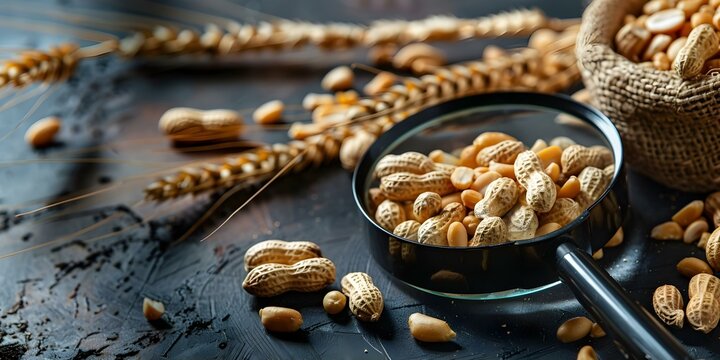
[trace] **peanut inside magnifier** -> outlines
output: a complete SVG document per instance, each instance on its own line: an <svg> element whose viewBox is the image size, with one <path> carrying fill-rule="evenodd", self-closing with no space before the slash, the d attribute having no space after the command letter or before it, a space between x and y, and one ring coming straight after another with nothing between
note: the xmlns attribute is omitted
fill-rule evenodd
<svg viewBox="0 0 720 360"><path fill-rule="evenodd" d="M373 176L378 180L377 187L369 189L370 211L378 225L398 236L424 244L442 246L482 246L495 245L511 241L526 240L558 230L574 220L606 190L614 174L613 153L604 145L582 145L565 136L548 139L537 139L531 144L526 144L505 132L487 131L478 134L472 142L447 152L437 148L426 155L415 151L384 155L376 164Z"/></svg>

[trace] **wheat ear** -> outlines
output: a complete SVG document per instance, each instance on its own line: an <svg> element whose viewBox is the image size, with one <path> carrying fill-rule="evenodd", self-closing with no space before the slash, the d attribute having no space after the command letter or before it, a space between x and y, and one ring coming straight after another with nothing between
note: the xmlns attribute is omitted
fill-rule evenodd
<svg viewBox="0 0 720 360"><path fill-rule="evenodd" d="M152 31L135 33L121 40L118 49L119 54L126 57L147 56L156 56L201 53L221 55L246 52L244 51L270 49L275 50L300 48L309 44L325 50L339 50L360 46L372 46L386 44L402 45L414 42L439 41L456 41L465 39L510 36L526 36L538 29L566 27L567 21L547 18L539 9L520 9L474 19L464 19L448 16L434 16L415 21L393 20L378 20L366 26L346 23L336 23L322 24L285 20L273 22L262 22L258 25L242 24L233 22L223 27L210 23L201 33L193 29L178 29L166 26L158 26Z"/></svg>
<svg viewBox="0 0 720 360"><path fill-rule="evenodd" d="M402 45L414 42L439 41L457 41L465 39L511 36L526 36L541 28L562 29L576 22L576 19L564 20L547 18L539 9L520 9L474 19L464 19L448 16L435 16L415 21L393 20L378 20L367 26L344 23L320 24L286 20L279 20L273 23L263 22L257 25L241 24L231 21L223 27L210 23L202 33L191 28L180 29L167 25L160 25L151 30L135 32L119 41L108 35L98 45L80 48L77 44L70 43L62 44L47 51L33 50L22 52L18 58L7 61L0 65L0 88L7 86L20 87L37 82L59 82L69 77L81 59L113 53L126 57L163 56L190 54L206 54L221 55L242 53L247 51L269 49L273 50L296 49L310 44L325 50L340 50L352 47L393 44Z"/></svg>
<svg viewBox="0 0 720 360"><path fill-rule="evenodd" d="M76 66L81 60L110 53L115 50L116 44L111 40L97 45L81 48L77 45L72 43L63 43L46 51L30 50L21 51L16 58L5 61L0 65L0 88L9 86L19 88L35 83L54 83L63 81L71 76Z"/></svg>

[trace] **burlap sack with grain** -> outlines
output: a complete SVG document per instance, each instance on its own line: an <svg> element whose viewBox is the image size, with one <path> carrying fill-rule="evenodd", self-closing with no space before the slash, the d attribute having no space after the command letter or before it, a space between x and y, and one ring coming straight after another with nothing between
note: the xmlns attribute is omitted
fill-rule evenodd
<svg viewBox="0 0 720 360"><path fill-rule="evenodd" d="M667 186L681 190L702 192L720 189L720 76L702 76L697 79L684 81L672 71L660 71L639 66L614 51L614 38L626 14L640 14L644 0L596 0L585 10L577 45L578 60L586 87L590 90L595 105L612 119L623 137L625 149L625 157L632 168Z"/></svg>

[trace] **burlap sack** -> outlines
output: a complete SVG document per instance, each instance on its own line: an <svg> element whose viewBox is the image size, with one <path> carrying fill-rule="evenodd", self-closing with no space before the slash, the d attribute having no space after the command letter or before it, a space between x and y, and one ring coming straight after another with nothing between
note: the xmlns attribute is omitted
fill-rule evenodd
<svg viewBox="0 0 720 360"><path fill-rule="evenodd" d="M594 105L610 117L624 138L625 157L631 167L663 184L680 190L701 192L720 189L720 76L703 76L699 79L684 81L672 71L660 71L643 67L614 52L614 36L623 24L625 14L640 14L644 0L594 0L584 12L577 45L577 56L585 84L592 94Z"/></svg>

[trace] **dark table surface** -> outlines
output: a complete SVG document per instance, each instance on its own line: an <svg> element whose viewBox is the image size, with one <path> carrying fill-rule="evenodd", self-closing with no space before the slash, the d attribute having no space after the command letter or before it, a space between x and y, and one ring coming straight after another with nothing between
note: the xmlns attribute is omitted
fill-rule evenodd
<svg viewBox="0 0 720 360"><path fill-rule="evenodd" d="M289 55L262 54L229 59L187 59L133 63L112 58L83 63L76 77L53 91L30 119L56 114L65 119L59 145L44 151L32 151L21 138L27 123L2 142L0 156L0 199L3 205L0 255L51 241L50 246L0 260L0 358L212 358L379 359L452 358L485 359L574 358L579 348L591 343L605 360L621 356L610 337L561 344L555 337L556 328L566 319L587 314L563 284L529 296L495 301L464 301L428 296L394 280L376 266L365 249L365 227L352 199L349 174L335 164L280 179L207 242L198 241L250 195L246 191L233 196L192 238L179 244L172 244L212 203L215 197L186 198L157 206L150 204L130 207L142 198L141 189L153 176L131 181L126 178L213 155L175 152L156 130L157 120L165 109L176 106L207 108L250 108L275 98L298 104L306 92L319 92L319 78L334 65L366 61L364 50L329 54L311 50ZM379 323L365 325L348 316L329 318L319 305L323 294L290 294L270 299L257 299L241 290L244 251L256 242L272 238L315 241L338 267L338 278L349 271L368 271L385 296L385 310ZM654 242L648 238L649 230L687 202L703 196L668 190L641 176L630 173L631 214L623 246L607 250L601 262L640 304L650 309L652 291L664 283L677 285L686 296L687 281L673 267L684 256L705 256L695 245ZM577 17L582 13L581 3L521 0L487 2L467 1L327 1L305 2L249 2L247 6L278 16L308 20L365 22L379 18L420 18L434 13L473 17L512 8L537 6L555 17ZM409 336L407 317L417 311L447 320L459 335L454 343L435 345L418 343ZM290 306L303 312L304 324L299 334L281 336L267 333L258 322L257 309L269 305ZM13 214L44 204L47 199L110 183L122 185L82 203L17 220ZM698 358L720 357L719 329L705 335L686 328L672 331ZM0 46L46 47L63 39L60 35L7 29L0 37ZM454 61L477 58L489 42L518 47L524 40L502 40L443 45ZM152 325L142 316L142 299L147 296L165 302L167 322ZM0 131L10 132L35 102L29 101L0 113ZM241 19L246 13L215 0L202 6L211 12ZM87 6L84 2L31 2L28 6L58 11ZM284 132L249 130L246 138L267 141L286 141ZM3 16L38 19L36 15L5 9ZM69 158L103 158L109 161L63 162Z"/></svg>

